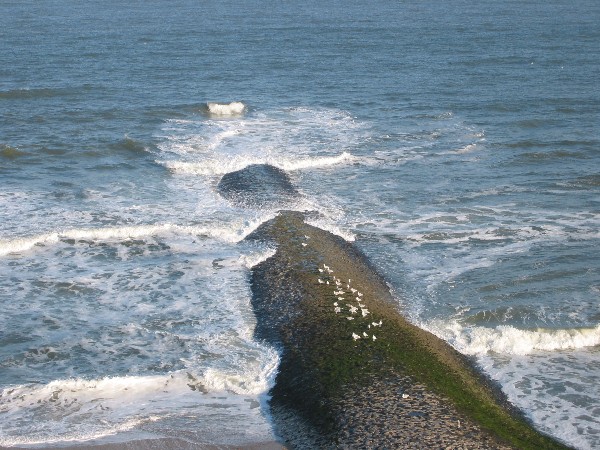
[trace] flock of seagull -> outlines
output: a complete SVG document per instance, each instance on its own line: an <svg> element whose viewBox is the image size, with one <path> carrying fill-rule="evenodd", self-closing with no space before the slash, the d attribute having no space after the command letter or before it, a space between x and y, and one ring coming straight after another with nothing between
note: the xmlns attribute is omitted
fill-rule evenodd
<svg viewBox="0 0 600 450"><path fill-rule="evenodd" d="M356 319L363 319L368 317L370 312L366 306L363 293L351 286L351 278L344 282L333 274L333 270L328 265L324 264L318 268L319 272L317 280L319 284L331 285L334 289L333 293L337 300L333 302L333 310L335 314L339 314L347 320L352 321ZM373 328L382 326L382 320L377 321L370 321L370 319L367 325L367 330L359 334L353 331L351 336L354 341L361 339L371 339L376 342L377 338L373 332ZM348 301L348 297L353 298ZM305 242L301 245L306 246Z"/></svg>
<svg viewBox="0 0 600 450"><path fill-rule="evenodd" d="M319 274L317 280L319 284L335 285L333 293L337 300L333 302L333 310L335 314L343 313L341 317L345 317L348 321L352 321L356 318L363 319L367 317L370 313L364 303L364 294L351 286L351 278L344 284L342 280L333 275L333 271L328 265L324 264L318 268ZM369 320L367 326L367 330L371 330L371 340L376 342L377 338L372 330L376 327L381 327L383 323L381 319L378 322ZM369 335L365 330L360 335L353 331L351 336L354 341L361 339L368 339ZM345 303L345 307L341 306L342 302L346 302L344 295L354 297L354 303ZM410 394L402 393L402 399L408 399ZM305 247L309 244L303 242L301 246ZM304 237L308 240L309 236ZM360 315L357 314L360 309Z"/></svg>

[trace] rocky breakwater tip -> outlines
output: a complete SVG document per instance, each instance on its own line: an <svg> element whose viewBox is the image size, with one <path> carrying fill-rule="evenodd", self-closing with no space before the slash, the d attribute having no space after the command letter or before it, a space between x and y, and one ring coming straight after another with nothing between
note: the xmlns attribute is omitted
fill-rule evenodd
<svg viewBox="0 0 600 450"><path fill-rule="evenodd" d="M291 182L287 173L281 169L268 164L251 164L242 169L224 174L217 186L218 193L236 206L261 209L268 208L278 209L288 207L301 196Z"/></svg>
<svg viewBox="0 0 600 450"><path fill-rule="evenodd" d="M305 223L302 213L282 211L278 216L261 226L246 239L265 241L276 245L277 251L272 257L253 267L251 281L253 307L257 317L256 337L267 341L281 349L281 361L270 403L276 430L289 448L382 448L557 449L566 447L535 430L473 366L469 360L437 337L409 323L400 314L385 282L355 247L337 236Z"/></svg>

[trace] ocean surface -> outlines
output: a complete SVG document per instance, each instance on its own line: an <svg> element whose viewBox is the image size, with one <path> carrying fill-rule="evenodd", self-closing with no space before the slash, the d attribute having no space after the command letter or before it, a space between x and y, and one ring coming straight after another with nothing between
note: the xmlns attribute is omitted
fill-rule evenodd
<svg viewBox="0 0 600 450"><path fill-rule="evenodd" d="M269 163L286 171L302 195L292 208L312 212L312 223L354 242L385 276L403 314L473 358L540 429L579 449L600 448L600 9L598 0L464 1L192 1L1 0L0 13L0 446L63 446L86 442L117 442L141 438L176 437L199 443L238 444L274 440L266 402L277 370L278 351L252 338L255 321L250 303L249 270L276 250L240 241L257 226L276 215L277 210L234 206L215 191L222 175L254 163Z"/></svg>

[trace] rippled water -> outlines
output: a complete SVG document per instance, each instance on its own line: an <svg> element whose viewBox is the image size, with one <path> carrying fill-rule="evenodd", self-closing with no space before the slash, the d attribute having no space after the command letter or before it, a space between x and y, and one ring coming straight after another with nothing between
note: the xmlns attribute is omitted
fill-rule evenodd
<svg viewBox="0 0 600 450"><path fill-rule="evenodd" d="M49 2L3 2L0 6L0 298L0 445L60 445L79 440L125 440L137 437L178 436L195 442L238 443L273 439L265 401L279 361L276 351L253 339L254 319L250 305L249 268L275 250L241 243L244 236L276 214L276 206L235 205L217 194L221 176L252 164L268 163L285 171L300 194L292 209L318 211L311 222L355 242L385 275L403 311L414 321L471 355L540 428L581 449L600 446L600 374L599 148L597 80L600 74L600 7L594 2L480 2L358 3L276 2L199 4L189 1L73 3L57 0ZM209 105L241 102L228 112Z"/></svg>

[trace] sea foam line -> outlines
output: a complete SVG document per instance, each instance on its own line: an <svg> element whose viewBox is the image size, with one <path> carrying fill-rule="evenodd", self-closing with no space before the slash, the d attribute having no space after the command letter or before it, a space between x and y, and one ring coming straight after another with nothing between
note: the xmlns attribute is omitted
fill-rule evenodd
<svg viewBox="0 0 600 450"><path fill-rule="evenodd" d="M239 262L244 266L250 269L259 264L265 261L276 254L276 248L269 247L260 252L243 255L239 257Z"/></svg>
<svg viewBox="0 0 600 450"><path fill-rule="evenodd" d="M18 385L0 389L0 412L7 413L17 408L35 408L39 403L59 401L66 404L75 398L79 405L95 403L102 398L106 403L127 401L134 402L165 393L184 396L191 391L191 384L202 385L210 392L221 392L228 391L237 395L259 395L270 389L279 361L278 353L273 349L267 348L258 367L249 367L236 373L210 368L206 369L203 374L193 376L186 370L163 375L145 376L118 376L93 379L64 379L54 380L44 385Z"/></svg>
<svg viewBox="0 0 600 450"><path fill-rule="evenodd" d="M469 355L484 355L491 352L500 354L521 355L529 354L538 351L553 351L573 349L578 349L600 345L600 324L594 327L561 329L551 329L539 328L531 330L519 329L509 325L501 325L494 328L482 327L465 327L456 321L449 322L435 321L423 325L426 329L448 342L462 353Z"/></svg>
<svg viewBox="0 0 600 450"><path fill-rule="evenodd" d="M286 171L293 171L311 168L325 167L354 162L358 159L347 152L339 154L341 155L300 159L281 159L269 157L263 158L258 158L246 156L247 155L225 159L211 159L201 162L161 161L156 162L163 165L173 172L181 174L206 175L222 175L239 170L253 164L267 164L272 165Z"/></svg>
<svg viewBox="0 0 600 450"><path fill-rule="evenodd" d="M95 380L73 379L52 381L44 385L18 385L0 390L0 411L4 414L7 425L12 417L18 418L27 410L31 411L49 406L67 416L74 414L92 414L97 411L99 401L108 402L115 398L137 400L141 399L165 386L166 377L154 376L152 377L109 377ZM120 423L110 423L103 419L92 427L86 426L76 432L67 432L63 429L54 435L32 430L25 436L0 436L0 445L6 446L46 444L62 442L84 441L94 439L98 439L133 429L146 422L158 420L157 415L141 419L135 418L117 421Z"/></svg>
<svg viewBox="0 0 600 450"><path fill-rule="evenodd" d="M338 226L331 220L323 218L311 218L309 217L305 219L307 224L321 229L329 232L340 237L349 242L355 242L356 236L352 232L343 229Z"/></svg>
<svg viewBox="0 0 600 450"><path fill-rule="evenodd" d="M232 102L228 104L224 104L212 102L207 103L209 114L220 116L229 116L242 114L246 108L243 102Z"/></svg>
<svg viewBox="0 0 600 450"><path fill-rule="evenodd" d="M45 384L33 384L15 385L0 389L0 409L4 422L4 429L12 432L0 436L0 446L34 445L97 439L138 428L141 424L158 421L188 408L195 412L203 405L210 406L215 403L215 397L206 394L212 392L222 393L217 402L230 405L243 403L246 397L255 398L265 395L273 385L279 362L279 355L275 349L267 348L258 358L228 370L212 368L195 373L188 369L162 375L105 377L96 379L58 379ZM51 410L53 419L50 425L30 418L38 415ZM30 421L25 432L21 434L24 418Z"/></svg>
<svg viewBox="0 0 600 450"><path fill-rule="evenodd" d="M229 227L213 227L191 226L172 224L147 225L66 230L47 233L34 236L4 240L0 240L0 256L28 251L36 246L53 245L65 239L104 241L118 239L131 239L170 234L195 236L200 235L218 239L232 243L238 242L254 230L263 222L273 217L269 216L265 218L260 218L254 221L235 224Z"/></svg>
<svg viewBox="0 0 600 450"><path fill-rule="evenodd" d="M36 436L36 434L24 436L0 437L0 445L8 447L23 445L29 445L52 444L72 442L81 442L97 440L132 430L139 427L142 424L159 420L159 416L151 416L144 419L131 419L119 424L109 426L99 430L95 430L84 432L66 433L55 436L42 435Z"/></svg>
<svg viewBox="0 0 600 450"><path fill-rule="evenodd" d="M95 379L58 379L45 384L28 384L8 386L0 390L0 412L9 416L23 409L35 409L44 404L61 404L65 414L95 409L99 399L107 405L127 403L137 411L137 405L142 409L147 407L145 400L152 398L170 398L172 404L177 399L186 402L190 392L226 392L243 396L255 396L265 394L272 386L279 362L279 355L274 348L263 348L258 359L235 367L231 370L220 369L212 367L201 369L193 375L191 368L162 375L140 376L111 376Z"/></svg>

